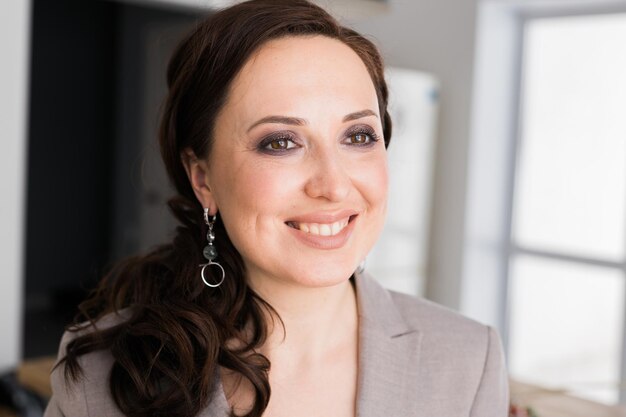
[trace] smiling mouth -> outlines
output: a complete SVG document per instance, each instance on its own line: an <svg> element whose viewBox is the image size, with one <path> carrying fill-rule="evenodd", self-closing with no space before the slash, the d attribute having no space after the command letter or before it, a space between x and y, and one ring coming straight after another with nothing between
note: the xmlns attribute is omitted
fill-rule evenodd
<svg viewBox="0 0 626 417"><path fill-rule="evenodd" d="M334 236L340 233L356 216L355 214L344 219L331 223L311 223L291 221L285 223L290 227L296 229L308 234L318 236Z"/></svg>

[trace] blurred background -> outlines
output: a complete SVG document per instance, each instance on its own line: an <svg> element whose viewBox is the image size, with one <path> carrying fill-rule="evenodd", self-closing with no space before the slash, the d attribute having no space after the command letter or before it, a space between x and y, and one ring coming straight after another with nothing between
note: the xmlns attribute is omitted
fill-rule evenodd
<svg viewBox="0 0 626 417"><path fill-rule="evenodd" d="M626 320L626 0L319 0L320 4L378 44L387 62L395 133L389 151L391 170L390 214L384 234L365 266L389 288L425 297L499 329L514 379L608 405L626 403ZM172 194L155 146L159 107L165 94L164 67L180 36L210 11L235 2L227 0L4 0L0 6L0 196L0 264L3 276L0 282L0 372L14 368L23 361L55 354L63 328L76 312L76 305L116 259L145 250L167 239L174 225L163 202Z"/></svg>

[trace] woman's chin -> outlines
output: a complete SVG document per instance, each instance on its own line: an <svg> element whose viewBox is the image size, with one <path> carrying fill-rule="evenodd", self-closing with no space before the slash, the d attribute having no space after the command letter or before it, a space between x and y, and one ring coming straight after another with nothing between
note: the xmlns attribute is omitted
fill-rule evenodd
<svg viewBox="0 0 626 417"><path fill-rule="evenodd" d="M338 267L335 265L329 265L328 267L320 266L306 270L302 270L300 274L293 274L290 279L292 281L302 286L312 288L334 286L346 282L352 275L358 266L349 264L351 265L343 267Z"/></svg>

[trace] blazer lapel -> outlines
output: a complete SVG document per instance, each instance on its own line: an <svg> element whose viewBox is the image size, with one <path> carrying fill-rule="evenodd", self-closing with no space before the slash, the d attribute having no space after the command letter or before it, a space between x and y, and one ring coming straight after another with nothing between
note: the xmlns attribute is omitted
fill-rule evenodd
<svg viewBox="0 0 626 417"><path fill-rule="evenodd" d="M414 415L416 396L414 389L418 380L418 367L421 333L407 324L395 305L390 293L365 274L355 274L356 289L359 314L359 337L358 378L356 412L356 417L369 417Z"/></svg>

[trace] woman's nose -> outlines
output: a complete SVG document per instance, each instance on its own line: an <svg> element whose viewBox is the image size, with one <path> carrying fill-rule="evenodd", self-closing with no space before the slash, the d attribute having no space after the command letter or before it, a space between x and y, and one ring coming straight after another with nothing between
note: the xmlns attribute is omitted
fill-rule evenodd
<svg viewBox="0 0 626 417"><path fill-rule="evenodd" d="M351 180L344 162L343 163L337 150L325 150L311 156L310 165L310 175L305 186L305 191L308 196L314 198L322 198L334 202L339 202L344 200L348 195L352 186Z"/></svg>

